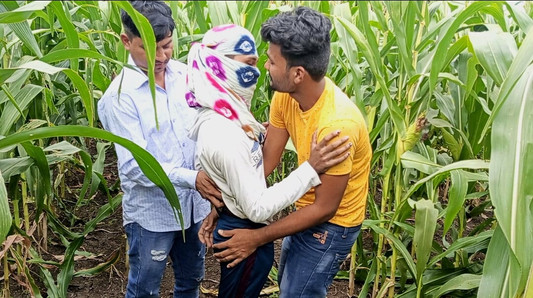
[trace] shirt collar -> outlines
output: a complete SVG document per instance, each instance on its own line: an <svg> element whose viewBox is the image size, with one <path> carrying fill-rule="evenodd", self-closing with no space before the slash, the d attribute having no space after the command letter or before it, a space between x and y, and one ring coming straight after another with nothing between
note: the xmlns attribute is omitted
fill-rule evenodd
<svg viewBox="0 0 533 298"><path fill-rule="evenodd" d="M123 68L125 73L127 73L128 83L131 87L136 89L140 88L143 84L148 82L148 76L138 67L136 65L130 53L128 57L128 64L134 68L125 67ZM166 65L166 74L165 72L166 79L171 79L175 76L176 72L182 73L172 67L171 68L172 60Z"/></svg>

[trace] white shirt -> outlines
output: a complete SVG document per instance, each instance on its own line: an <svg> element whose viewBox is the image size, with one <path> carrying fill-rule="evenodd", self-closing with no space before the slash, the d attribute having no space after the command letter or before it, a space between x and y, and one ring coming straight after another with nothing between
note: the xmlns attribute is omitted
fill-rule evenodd
<svg viewBox="0 0 533 298"><path fill-rule="evenodd" d="M98 103L98 114L104 128L117 135L129 139L152 154L159 162L175 187L180 202L185 228L190 227L191 221L195 223L205 218L210 211L210 203L201 197L195 189L197 172L194 168L195 143L188 137L186 127L195 119L196 111L188 106L184 95L187 89L185 82L186 65L171 59L166 69L165 80L166 90L156 85L156 100L159 128L157 130L154 114L154 109L147 76L138 70L126 68L115 78ZM157 232L176 231L182 229L176 219L172 208L161 189L145 176L129 151L119 145L115 145L118 161L118 167L123 193L123 225L135 222L150 231ZM129 64L135 65L130 56Z"/></svg>
<svg viewBox="0 0 533 298"><path fill-rule="evenodd" d="M297 200L312 187L320 184L320 180L314 169L306 161L282 181L268 188L265 180L262 149L259 143L247 137L243 130L234 123L215 112L207 109L200 109L195 122L190 131L191 139L197 139L197 154L196 167L207 172L221 190L225 205L233 214L241 218L246 218L259 223L266 223L271 217Z"/></svg>

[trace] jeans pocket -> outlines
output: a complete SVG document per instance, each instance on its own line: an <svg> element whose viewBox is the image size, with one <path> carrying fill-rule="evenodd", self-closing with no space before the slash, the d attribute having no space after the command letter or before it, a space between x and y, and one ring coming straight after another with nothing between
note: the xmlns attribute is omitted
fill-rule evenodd
<svg viewBox="0 0 533 298"><path fill-rule="evenodd" d="M318 227L320 226L315 226L301 232L296 235L300 243L304 246L313 251L318 252L324 253L330 248L332 240L335 236L335 231L329 231L326 229Z"/></svg>

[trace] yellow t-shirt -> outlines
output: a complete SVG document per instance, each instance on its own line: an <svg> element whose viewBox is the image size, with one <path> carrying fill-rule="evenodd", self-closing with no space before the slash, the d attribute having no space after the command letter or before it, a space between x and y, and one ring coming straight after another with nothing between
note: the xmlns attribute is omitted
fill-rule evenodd
<svg viewBox="0 0 533 298"><path fill-rule="evenodd" d="M367 127L363 116L357 106L327 77L325 87L321 96L312 108L304 112L300 108L298 102L287 93L276 92L273 97L270 109L270 125L287 130L294 144L298 154L298 165L309 159L313 132L318 129L318 142L330 133L337 130L341 131L340 137L347 135L352 143L350 155L345 161L329 169L325 174L334 175L340 175L349 174L349 180L338 210L334 216L329 222L346 227L351 227L361 224L364 220L368 188L368 181L370 169L370 161L372 153ZM314 187L297 201L295 205L298 209L313 203L315 199Z"/></svg>

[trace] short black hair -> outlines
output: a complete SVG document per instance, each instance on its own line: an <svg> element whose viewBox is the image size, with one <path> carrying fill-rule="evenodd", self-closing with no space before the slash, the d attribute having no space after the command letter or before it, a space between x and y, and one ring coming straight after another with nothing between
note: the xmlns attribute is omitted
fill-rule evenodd
<svg viewBox="0 0 533 298"><path fill-rule="evenodd" d="M147 18L153 29L157 43L171 35L175 27L174 21L172 17L172 12L169 6L162 1L129 1L135 9ZM123 10L121 12L121 18L125 32L130 38L135 37L141 37L137 28L128 13Z"/></svg>
<svg viewBox="0 0 533 298"><path fill-rule="evenodd" d="M261 27L261 36L266 41L280 46L281 54L287 61L287 67L296 66L303 66L313 79L313 80L318 81L324 77L328 68L330 53L330 31L332 27L331 22L326 16L308 7L298 7L290 12L284 12L267 20Z"/></svg>

